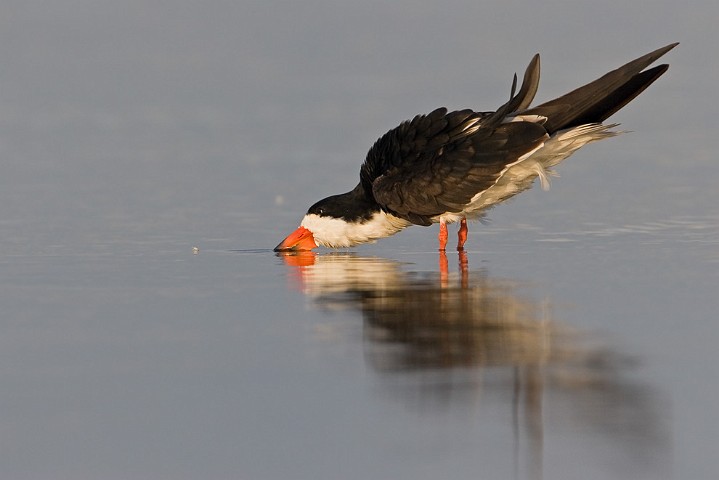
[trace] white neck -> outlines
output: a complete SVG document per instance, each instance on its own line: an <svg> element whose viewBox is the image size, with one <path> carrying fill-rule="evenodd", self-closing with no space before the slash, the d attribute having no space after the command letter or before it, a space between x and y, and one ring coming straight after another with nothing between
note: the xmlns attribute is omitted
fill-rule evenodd
<svg viewBox="0 0 719 480"><path fill-rule="evenodd" d="M373 242L378 239L393 235L411 224L410 222L381 211L374 213L369 220L354 222L348 222L340 218L326 217L313 214L306 214L301 223L301 226L311 231L317 244L324 247L335 248L350 247L359 244Z"/></svg>

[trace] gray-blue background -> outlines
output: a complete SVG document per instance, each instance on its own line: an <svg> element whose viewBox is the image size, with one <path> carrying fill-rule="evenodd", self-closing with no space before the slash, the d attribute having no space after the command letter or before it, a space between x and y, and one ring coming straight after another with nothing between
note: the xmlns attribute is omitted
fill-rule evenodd
<svg viewBox="0 0 719 480"><path fill-rule="evenodd" d="M719 435L716 313L719 308L719 161L716 157L717 2L650 1L355 2L9 1L0 5L0 475L12 479L303 478L560 478L714 478ZM363 155L378 136L405 119L438 107L492 109L507 100L513 72L522 72L534 52L543 55L539 101L553 98L639 55L674 41L683 43L667 55L670 72L613 118L632 133L586 148L561 167L549 193L536 189L491 212L489 225L472 224L469 237L470 290L508 308L545 312L528 318L531 333L550 324L571 336L548 329L562 354L539 338L500 337L519 349L541 346L546 355L499 355L498 365L473 356L469 363L386 368L396 349L412 352L415 344L378 340L376 320L387 312L362 295L412 290L429 282L436 292L444 287L437 275L436 230L416 227L347 257L321 256L309 267L287 265L268 250L294 228L310 202L354 187ZM451 285L457 285L456 255L451 254ZM540 403L518 395L517 391L539 392Z"/></svg>

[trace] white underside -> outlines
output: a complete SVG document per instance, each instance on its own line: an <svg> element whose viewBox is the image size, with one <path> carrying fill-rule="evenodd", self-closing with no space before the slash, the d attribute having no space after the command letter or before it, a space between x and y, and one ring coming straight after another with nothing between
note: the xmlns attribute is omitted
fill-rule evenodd
<svg viewBox="0 0 719 480"><path fill-rule="evenodd" d="M567 158L577 150L588 143L617 135L622 132L610 130L618 125L589 124L557 132L537 148L521 157L513 163L506 166L492 186L485 190L476 194L462 212L454 213L447 213L431 218L434 223L451 223L459 221L464 218L472 219L481 218L486 210L531 187L534 181L538 176L543 190L548 190L550 185L549 177L557 175L550 169ZM521 121L544 121L543 117L534 116L530 119L525 117Z"/></svg>

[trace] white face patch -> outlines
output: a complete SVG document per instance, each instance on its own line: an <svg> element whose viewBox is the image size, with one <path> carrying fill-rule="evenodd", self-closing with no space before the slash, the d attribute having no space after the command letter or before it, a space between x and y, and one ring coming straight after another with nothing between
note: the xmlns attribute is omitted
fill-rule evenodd
<svg viewBox="0 0 719 480"><path fill-rule="evenodd" d="M317 244L321 246L332 248L341 248L354 246L359 244L373 242L378 239L393 235L409 225L409 222L384 212L376 212L370 219L363 222L348 222L340 218L327 217L314 214L306 214L301 223L301 226L311 231Z"/></svg>

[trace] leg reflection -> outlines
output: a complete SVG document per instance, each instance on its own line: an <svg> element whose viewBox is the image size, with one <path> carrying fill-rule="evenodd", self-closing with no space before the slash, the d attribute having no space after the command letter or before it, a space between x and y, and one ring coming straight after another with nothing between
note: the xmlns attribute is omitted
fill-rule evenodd
<svg viewBox="0 0 719 480"><path fill-rule="evenodd" d="M440 284L440 288L446 288L448 280L448 261L445 250L439 250L439 262Z"/></svg>
<svg viewBox="0 0 719 480"><path fill-rule="evenodd" d="M463 249L458 252L458 260L459 269L461 276L461 285L463 289L467 289L469 286L469 273L467 253Z"/></svg>

